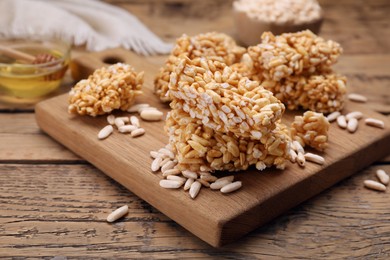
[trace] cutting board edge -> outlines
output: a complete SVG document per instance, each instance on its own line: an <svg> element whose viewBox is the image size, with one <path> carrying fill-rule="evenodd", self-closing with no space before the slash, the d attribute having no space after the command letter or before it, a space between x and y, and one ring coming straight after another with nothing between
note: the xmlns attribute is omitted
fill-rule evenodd
<svg viewBox="0 0 390 260"><path fill-rule="evenodd" d="M334 185L357 173L374 162L390 154L390 147L386 144L390 142L390 130L385 135L385 139L377 139L374 145L369 146L364 149L358 150L344 159L348 160L354 163L348 164L352 166L350 170L344 171L342 175L338 175L336 171L332 174L333 178L329 179L329 174L325 173L330 169L335 168L335 171L342 164L347 163L344 161L338 161L330 165L326 168L321 169L317 174L309 177L289 188L284 190L277 195L267 199L264 203L255 205L243 214L240 214L228 220L224 223L221 223L223 227L221 235L221 239L218 244L213 246L218 247L226 245L232 242L267 223L303 202L308 200L325 191ZM245 218L248 218L254 214L259 216L263 211L264 209L275 208L267 205L274 203L280 199L284 202L280 203L281 206L272 214L264 218L259 218L257 224L247 225L247 230L235 235L230 234L228 230L237 230L237 225L244 223L251 223L250 221L246 221ZM310 187L309 183L317 183L315 188L311 189L310 193L297 192L303 187ZM301 194L302 196L291 202L291 194ZM363 155L370 151L375 153L375 157L369 157ZM329 180L325 185L324 182L318 183L317 182L322 179ZM355 160L356 157L362 158L366 158L366 160Z"/></svg>

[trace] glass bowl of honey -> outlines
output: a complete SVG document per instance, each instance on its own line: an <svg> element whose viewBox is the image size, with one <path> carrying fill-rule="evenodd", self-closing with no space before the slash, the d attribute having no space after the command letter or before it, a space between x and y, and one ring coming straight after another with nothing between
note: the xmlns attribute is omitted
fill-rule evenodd
<svg viewBox="0 0 390 260"><path fill-rule="evenodd" d="M70 58L71 44L63 41L50 39L52 40L18 40L6 41L0 40L0 101L10 103L35 103L41 100L59 88L70 63Z"/></svg>

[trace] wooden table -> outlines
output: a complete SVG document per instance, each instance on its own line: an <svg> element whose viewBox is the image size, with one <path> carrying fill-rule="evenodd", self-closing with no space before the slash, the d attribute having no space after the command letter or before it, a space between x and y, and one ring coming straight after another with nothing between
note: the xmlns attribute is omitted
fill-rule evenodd
<svg viewBox="0 0 390 260"><path fill-rule="evenodd" d="M379 161L279 217L268 224L252 232L238 241L221 248L213 248L200 240L105 175L87 162L66 149L39 130L35 122L33 106L0 105L0 256L20 258L27 257L48 258L56 257L83 258L211 258L245 259L292 258L340 258L349 257L390 259L390 192L381 193L365 189L362 184L364 179L375 179L375 171L380 168L390 172L390 156ZM344 53L336 67L339 72L347 75L349 91L364 94L369 98L367 106L386 115L390 115L390 18L390 2L386 0L369 1L357 0L325 0L320 2L325 12L325 19L321 36L340 42L344 48ZM125 1L110 1L131 11L164 39L172 40L184 33L193 34L214 30L225 32L233 35L230 5L227 1L153 1L129 0ZM108 213L125 204L129 205L130 212L124 219L109 225L105 220ZM147 57L148 61L160 64L166 57ZM62 91L68 91L72 81L62 86Z"/></svg>

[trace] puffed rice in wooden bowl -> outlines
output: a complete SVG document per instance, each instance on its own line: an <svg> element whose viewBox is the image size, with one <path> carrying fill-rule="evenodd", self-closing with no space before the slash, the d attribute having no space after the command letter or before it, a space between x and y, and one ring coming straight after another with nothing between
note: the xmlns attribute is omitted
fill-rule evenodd
<svg viewBox="0 0 390 260"><path fill-rule="evenodd" d="M319 34L323 21L323 16L322 11L312 17L307 17L303 20L293 20L280 17L273 18L273 14L272 9L268 15L259 16L245 10L241 9L237 3L246 1L241 0L233 3L233 16L235 33L237 41L244 46L250 46L258 44L260 42L260 38L263 32L269 31L276 35L291 32L296 32L304 30L309 30L316 34ZM259 2L268 2L264 0ZM300 2L305 2L301 0Z"/></svg>

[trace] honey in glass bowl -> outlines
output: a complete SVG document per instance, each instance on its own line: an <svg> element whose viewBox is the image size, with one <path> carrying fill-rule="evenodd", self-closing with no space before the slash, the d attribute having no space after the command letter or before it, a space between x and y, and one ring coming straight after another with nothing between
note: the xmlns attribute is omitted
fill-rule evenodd
<svg viewBox="0 0 390 260"><path fill-rule="evenodd" d="M70 62L70 44L60 41L54 41L49 40L45 41L31 41L25 42L21 41L4 43L9 48L34 56L45 54L52 56L52 61L44 62L36 64L29 63L24 60L10 57L0 52L0 100L12 103L35 103L59 87Z"/></svg>

